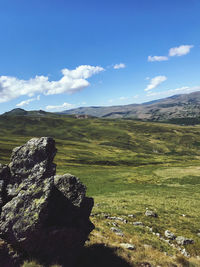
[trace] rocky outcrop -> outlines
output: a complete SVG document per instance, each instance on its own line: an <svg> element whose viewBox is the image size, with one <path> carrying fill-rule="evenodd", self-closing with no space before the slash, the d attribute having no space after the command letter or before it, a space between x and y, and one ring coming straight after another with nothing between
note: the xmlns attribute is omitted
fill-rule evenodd
<svg viewBox="0 0 200 267"><path fill-rule="evenodd" d="M89 198L85 196L86 190L85 186L76 177L69 174L61 176L55 176L56 167L53 160L56 153L55 142L52 138L44 137L30 139L26 144L13 150L10 164L7 166L0 165L0 206L1 210L0 223L0 237L12 246L18 252L25 256L38 258L47 262L66 262L66 266L72 266L79 249L83 246L94 226L90 221L89 217L93 204L93 199Z"/></svg>

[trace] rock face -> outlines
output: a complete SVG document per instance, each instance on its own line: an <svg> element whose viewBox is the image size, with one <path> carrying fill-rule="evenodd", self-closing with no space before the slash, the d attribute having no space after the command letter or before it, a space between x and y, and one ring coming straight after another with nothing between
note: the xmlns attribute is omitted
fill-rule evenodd
<svg viewBox="0 0 200 267"><path fill-rule="evenodd" d="M61 176L55 176L56 165L52 162L56 153L55 143L53 138L43 137L29 140L26 144L13 150L11 158L11 163L7 166L0 165L0 206L1 210L0 221L0 237L25 256L34 257L59 263L63 261L67 262L66 266L73 266L73 262L77 255L78 250L83 246L94 226L89 220L89 216L93 206L93 199L85 197L86 190L85 186L76 177L69 174Z"/></svg>

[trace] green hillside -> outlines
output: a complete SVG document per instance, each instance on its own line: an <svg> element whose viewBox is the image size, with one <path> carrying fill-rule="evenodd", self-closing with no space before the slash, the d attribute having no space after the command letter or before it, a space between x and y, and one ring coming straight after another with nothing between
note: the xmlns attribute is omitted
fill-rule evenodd
<svg viewBox="0 0 200 267"><path fill-rule="evenodd" d="M200 206L200 134L199 136L200 126L189 127L166 124L135 121L131 120L103 119L92 118L86 119L79 119L69 116L47 116L42 117L34 116L0 116L0 163L7 163L13 148L22 144L32 137L51 136L55 138L58 151L55 161L57 165L57 173L62 174L68 172L78 176L88 188L87 195L94 197L95 202L92 219L96 227L87 244L88 248L97 243L102 243L108 246L117 248L115 252L134 266L143 261L162 266L174 266L172 264L179 266L200 266L200 261L195 257L200 255L200 238L197 234L200 228L199 220ZM165 229L175 233L193 239L194 243L185 247L187 251L192 257L188 258L183 257L178 250L169 245L150 232L148 227L152 228L153 232L164 236ZM124 237L118 236L110 230L113 222L105 218L105 214L112 216L119 216L128 220L127 225L117 221L118 227L123 231ZM132 252L119 247L120 243L134 243L137 249ZM151 218L144 215L146 208L158 212L158 218ZM142 222L145 226L132 226L134 221ZM180 265L181 262L194 265Z"/></svg>
<svg viewBox="0 0 200 267"><path fill-rule="evenodd" d="M70 116L57 116L53 117L49 116L42 117L34 116L0 116L0 135L2 139L10 138L10 144L16 145L22 143L31 137L47 136L51 136L57 139L58 155L66 146L65 157L65 161L75 164L79 164L116 165L123 165L138 166L144 164L163 164L175 162L182 162L183 158L188 160L197 159L200 154L199 148L200 146L199 126L191 127L146 122L142 122L130 120L99 119L95 118L85 119L76 119ZM3 150L3 146L1 146L1 158L6 158L11 150Z"/></svg>

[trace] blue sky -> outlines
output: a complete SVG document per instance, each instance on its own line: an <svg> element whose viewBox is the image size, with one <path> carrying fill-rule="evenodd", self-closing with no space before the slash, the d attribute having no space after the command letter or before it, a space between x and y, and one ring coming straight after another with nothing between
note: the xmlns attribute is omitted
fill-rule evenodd
<svg viewBox="0 0 200 267"><path fill-rule="evenodd" d="M140 103L176 94L187 93L200 90L200 0L194 0L83 0L0 0L0 113L19 107L27 110L40 109L51 111L57 111L80 106L103 105L119 105L134 103Z"/></svg>

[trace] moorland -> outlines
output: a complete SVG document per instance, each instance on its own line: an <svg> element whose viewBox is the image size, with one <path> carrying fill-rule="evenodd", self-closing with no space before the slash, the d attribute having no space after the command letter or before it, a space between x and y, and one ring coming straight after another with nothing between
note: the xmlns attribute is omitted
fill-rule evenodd
<svg viewBox="0 0 200 267"><path fill-rule="evenodd" d="M50 136L55 138L58 151L55 160L58 174L69 173L77 176L87 187L87 195L93 197L95 202L91 218L96 228L91 234L85 246L85 250L80 257L80 266L151 266L141 264L148 263L152 266L200 266L200 226L199 222L200 206L200 125L189 126L151 122L146 122L129 119L115 119L89 118L79 119L69 115L48 114L39 115L34 114L30 116L18 115L0 115L0 163L8 163L11 152L13 148L24 143L33 137ZM191 239L195 242L181 247L188 252L188 257L181 254L175 241L171 241L171 245L161 238L166 230L170 230L177 236L183 236ZM157 213L159 217L149 217L144 215L147 209ZM135 245L134 250L128 250L119 244L128 243ZM110 229L114 226L121 230L122 235L118 235ZM23 266L38 266L33 262L25 262ZM109 217L119 217L124 220L109 219ZM133 222L141 222L143 225L134 225Z"/></svg>

